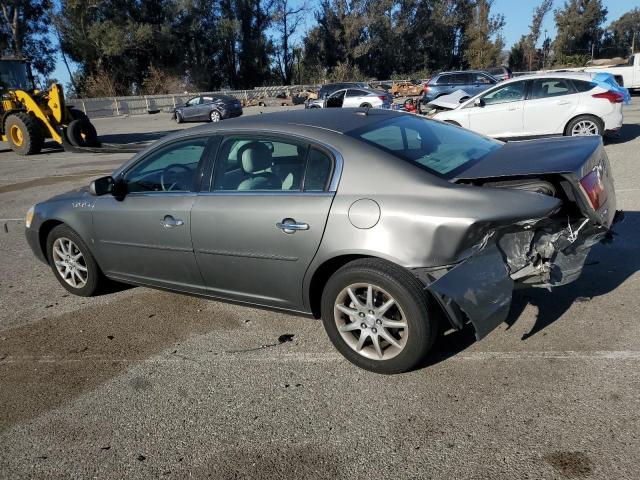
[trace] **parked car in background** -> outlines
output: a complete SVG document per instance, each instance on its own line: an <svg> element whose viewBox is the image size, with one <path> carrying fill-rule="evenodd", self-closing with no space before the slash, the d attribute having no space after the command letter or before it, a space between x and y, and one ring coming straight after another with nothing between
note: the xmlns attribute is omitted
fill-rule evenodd
<svg viewBox="0 0 640 480"><path fill-rule="evenodd" d="M508 67L503 65L486 69L484 71L488 73L493 77L500 81L508 80L513 77L511 69Z"/></svg>
<svg viewBox="0 0 640 480"><path fill-rule="evenodd" d="M176 108L173 113L173 117L177 123L196 121L205 121L218 122L225 119L241 116L243 112L240 100L228 95L215 94L211 95L197 96L186 102L184 106Z"/></svg>
<svg viewBox="0 0 640 480"><path fill-rule="evenodd" d="M437 113L434 118L460 126L496 138L531 137L553 135L582 136L587 135L602 135L616 132L622 127L624 95L616 90L592 81L595 74L585 73L552 73L518 77L501 83L461 104L453 110Z"/></svg>
<svg viewBox="0 0 640 480"><path fill-rule="evenodd" d="M311 101L306 103L306 108L386 108L390 108L393 101L393 97L389 93L371 89L361 88L349 88L338 90L326 97Z"/></svg>
<svg viewBox="0 0 640 480"><path fill-rule="evenodd" d="M339 83L331 83L323 85L318 92L317 98L322 99L326 97L339 90L350 88L358 88L371 89L371 84L364 82L341 82Z"/></svg>
<svg viewBox="0 0 640 480"><path fill-rule="evenodd" d="M423 85L421 81L417 80L412 80L410 81L394 82L391 87L390 92L394 97L407 96L420 96L423 92Z"/></svg>
<svg viewBox="0 0 640 480"><path fill-rule="evenodd" d="M508 315L514 288L529 286L549 288L576 281L593 244L606 237L616 217L616 199L610 164L600 138L570 138L504 143L449 125L400 112L326 109L315 112L300 110L252 116L178 132L163 138L110 175L93 181L90 186L35 204L26 215L26 239L37 258L48 263L57 281L68 291L79 296L93 296L108 279L321 318L330 340L347 359L363 368L382 373L401 373L422 364L438 336L439 326L460 330L470 323L478 340L496 328Z"/></svg>
<svg viewBox="0 0 640 480"><path fill-rule="evenodd" d="M626 65L618 66L595 66L586 68L585 71L589 72L598 73L604 72L612 74L616 80L619 80L620 85L631 90L640 90L640 53L635 53L629 57Z"/></svg>
<svg viewBox="0 0 640 480"><path fill-rule="evenodd" d="M463 90L471 97L489 88L499 81L484 71L465 71L463 72L444 72L436 75L426 82L423 88L424 93L421 99L420 105L424 106L440 96L450 94L457 90Z"/></svg>

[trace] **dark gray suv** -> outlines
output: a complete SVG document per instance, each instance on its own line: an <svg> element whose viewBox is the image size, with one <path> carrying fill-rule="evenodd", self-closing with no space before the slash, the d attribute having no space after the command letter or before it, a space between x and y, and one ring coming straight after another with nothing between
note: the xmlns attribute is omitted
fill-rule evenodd
<svg viewBox="0 0 640 480"><path fill-rule="evenodd" d="M468 93L470 98L498 83L497 79L485 72L481 71L460 71L456 72L443 72L438 74L433 77L425 84L423 97L420 104L425 105L437 98L443 95L449 94L461 89Z"/></svg>

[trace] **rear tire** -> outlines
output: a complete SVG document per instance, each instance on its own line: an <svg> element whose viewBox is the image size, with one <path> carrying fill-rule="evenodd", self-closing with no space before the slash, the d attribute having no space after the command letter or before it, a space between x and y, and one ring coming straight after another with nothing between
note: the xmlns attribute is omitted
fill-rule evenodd
<svg viewBox="0 0 640 480"><path fill-rule="evenodd" d="M597 135L602 136L604 132L603 122L597 117L590 115L580 115L569 122L565 129L564 136L592 136Z"/></svg>
<svg viewBox="0 0 640 480"><path fill-rule="evenodd" d="M370 103L366 103L366 102L362 104L361 103L360 108L372 108L372 105Z"/></svg>
<svg viewBox="0 0 640 480"><path fill-rule="evenodd" d="M11 149L19 155L30 155L39 153L44 145L44 137L37 119L33 116L26 112L17 112L8 116L5 122L5 134Z"/></svg>
<svg viewBox="0 0 640 480"><path fill-rule="evenodd" d="M66 290L75 295L87 297L93 296L104 283L105 279L88 247L79 235L66 225L59 225L52 229L47 238L46 247L47 258L55 277Z"/></svg>
<svg viewBox="0 0 640 480"><path fill-rule="evenodd" d="M332 275L323 289L321 308L323 324L332 343L345 358L360 368L383 374L393 374L409 371L424 361L437 335L437 318L430 300L419 281L410 272L396 265L377 259L363 259L350 262ZM392 302L385 311L383 306ZM358 302L354 301L353 292Z"/></svg>

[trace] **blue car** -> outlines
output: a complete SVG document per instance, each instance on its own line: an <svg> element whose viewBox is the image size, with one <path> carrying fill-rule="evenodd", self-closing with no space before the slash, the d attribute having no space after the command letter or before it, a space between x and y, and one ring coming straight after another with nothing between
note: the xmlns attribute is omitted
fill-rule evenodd
<svg viewBox="0 0 640 480"><path fill-rule="evenodd" d="M462 89L472 97L496 84L499 80L484 71L457 71L453 72L443 72L436 75L425 83L423 96L420 101L420 106L424 106L442 95L450 94L458 90Z"/></svg>

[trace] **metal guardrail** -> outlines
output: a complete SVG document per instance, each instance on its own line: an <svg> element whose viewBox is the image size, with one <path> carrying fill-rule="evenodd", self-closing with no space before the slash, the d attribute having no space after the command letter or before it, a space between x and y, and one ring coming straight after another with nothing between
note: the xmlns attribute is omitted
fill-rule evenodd
<svg viewBox="0 0 640 480"><path fill-rule="evenodd" d="M124 115L139 115L157 111L169 111L183 104L192 97L200 95L227 94L246 101L257 99L274 98L277 94L285 93L289 96L297 92L309 89L318 89L320 85L309 85L278 86L260 87L249 90L224 90L204 92L193 92L181 94L154 95L144 96L126 96L95 98L68 99L68 104L84 111L90 118L119 116ZM395 80L382 80L370 81L374 84L410 81L397 79ZM535 72L513 72L514 77Z"/></svg>
<svg viewBox="0 0 640 480"><path fill-rule="evenodd" d="M209 92L192 92L181 94L153 95L145 96L123 96L113 97L68 99L67 103L82 111L91 118L127 115L138 115L156 111L170 111L176 107L184 104L189 99L199 95L227 94L242 100L247 100L267 98L273 98L279 94L284 93L290 96L296 92L311 88L319 88L315 85L294 85L288 86L262 87L251 90L224 90Z"/></svg>

